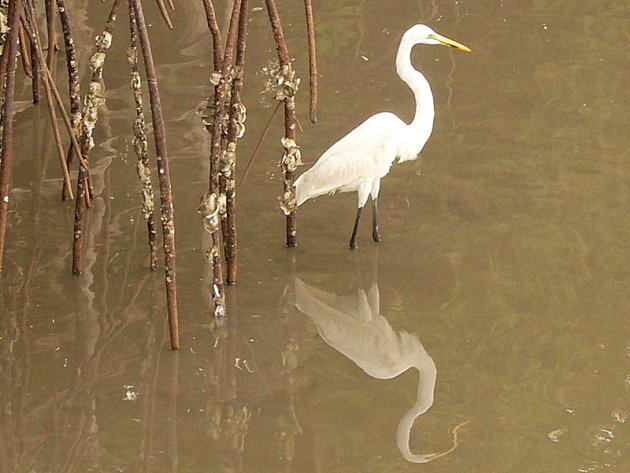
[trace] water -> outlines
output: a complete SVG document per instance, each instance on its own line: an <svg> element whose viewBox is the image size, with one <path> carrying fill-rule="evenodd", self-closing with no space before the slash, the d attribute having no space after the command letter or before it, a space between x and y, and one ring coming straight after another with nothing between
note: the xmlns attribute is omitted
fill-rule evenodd
<svg viewBox="0 0 630 473"><path fill-rule="evenodd" d="M174 32L167 32L149 1L146 5L165 110L176 210L181 351L169 351L162 274L150 274L129 130L133 114L126 66L126 15L121 15L106 66L107 100L92 156L99 195L91 212L86 273L80 277L70 275L71 206L57 201L61 183L44 108L29 106L26 82L20 92L13 194L4 273L0 282L0 470L10 472L140 471L163 472L408 472L630 472L628 415L630 411L629 178L627 140L629 7L626 2L495 1L475 2L325 2L316 5L321 77L318 125L308 123L306 56L302 8L281 2L289 46L303 80L298 107L303 132L297 137L309 166L332 142L371 114L387 109L410 121L413 110L412 95L394 74L393 60L401 32L420 21L472 48L471 54L445 48L417 46L413 60L433 84L437 113L434 132L420 160L394 167L381 187L381 244L370 242L367 220L359 233L359 251L346 249L356 206L354 193L319 198L299 210L298 249L283 247L283 219L277 207L281 119L277 120L245 186L239 192L240 281L227 292L229 318L221 325L212 319L202 252L206 243L195 207L206 188L208 138L194 112L207 95L211 44L200 2L177 2ZM239 146L241 160L248 159L270 111L271 100L260 93L274 52L265 11L252 4L245 98L248 109L247 135ZM79 44L85 45L101 29L108 5L76 0L72 4ZM92 47L80 50L84 66ZM224 26L225 7L217 5Z"/></svg>

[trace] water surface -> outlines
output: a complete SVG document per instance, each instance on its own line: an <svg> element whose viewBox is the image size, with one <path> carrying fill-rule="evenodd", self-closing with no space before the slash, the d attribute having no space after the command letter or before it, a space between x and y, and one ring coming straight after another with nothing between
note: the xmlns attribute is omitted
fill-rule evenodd
<svg viewBox="0 0 630 473"><path fill-rule="evenodd" d="M13 192L4 271L0 285L0 471L15 472L280 472L619 472L630 472L630 322L630 256L628 127L630 8L624 1L590 2L571 1L389 2L352 0L315 3L320 59L319 124L310 125L307 112L307 54L302 7L280 1L290 49L303 82L298 103L302 132L297 136L308 166L333 142L370 115L387 109L411 121L413 96L394 74L393 60L400 36L412 23L423 22L472 48L471 54L445 48L417 46L412 59L432 83L437 113L434 132L420 160L394 167L381 186L381 244L372 243L366 218L354 252L346 248L357 204L354 193L319 198L299 209L298 249L283 247L283 218L278 209L281 120L277 120L245 186L239 190L240 281L227 292L229 318L221 324L211 318L203 253L206 242L195 207L207 186L208 137L194 112L209 92L210 40L200 2L176 2L175 31L167 31L151 4L146 2L166 118L176 210L181 351L169 351L162 272L149 275L130 131L133 114L128 83L126 15L122 13L106 68L107 101L91 157L98 194L91 211L86 273L80 277L70 275L72 207L57 200L61 182L44 108L29 105L27 82L20 90ZM251 14L245 98L248 109L247 133L238 159L247 160L269 114L273 100L261 93L274 49L265 12L254 1ZM102 26L108 5L78 0L71 4L84 66L91 50L89 42ZM454 428L462 423L452 452ZM217 7L225 26L226 7Z"/></svg>

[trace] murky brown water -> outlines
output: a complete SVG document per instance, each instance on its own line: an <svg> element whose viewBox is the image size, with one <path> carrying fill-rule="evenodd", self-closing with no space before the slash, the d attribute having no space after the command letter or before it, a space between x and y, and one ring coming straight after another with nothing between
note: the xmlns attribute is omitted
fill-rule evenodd
<svg viewBox="0 0 630 473"><path fill-rule="evenodd" d="M319 125L308 124L305 85L301 97L299 141L309 164L333 141L372 113L389 109L409 121L413 108L411 94L394 74L393 59L401 33L415 22L425 22L474 49L472 55L444 48L416 47L413 61L431 80L436 98L437 123L421 160L394 167L381 188L382 244L371 243L366 221L355 253L346 248L357 202L354 193L321 198L299 210L299 248L283 247L283 219L276 207L280 122L272 132L248 182L240 193L240 284L228 290L228 323L218 327L209 315L202 249L205 243L196 207L205 188L208 139L194 112L208 92L209 38L199 2L177 2L176 31L168 33L150 6L150 16L165 110L175 192L182 350L169 351L162 274L149 274L129 130L132 113L125 54L127 33L123 14L107 67L108 100L93 156L100 195L91 212L87 273L77 279L70 274L71 207L57 201L61 181L43 108L30 106L24 89L17 124L17 158L4 273L0 282L0 471L5 472L390 472L630 472L630 255L628 126L630 7L626 1L588 2L574 1L354 1L316 3L321 72ZM265 12L253 9L247 62L248 133L240 148L243 159L249 156L269 111L259 72L274 54ZM283 1L289 45L306 84L302 7ZM82 45L102 26L106 5L75 0ZM453 451L452 430L463 422Z"/></svg>

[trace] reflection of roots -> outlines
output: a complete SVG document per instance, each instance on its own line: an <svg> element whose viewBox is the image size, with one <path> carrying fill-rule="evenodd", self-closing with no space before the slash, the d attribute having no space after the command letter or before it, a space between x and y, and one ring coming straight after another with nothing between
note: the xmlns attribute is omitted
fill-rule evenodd
<svg viewBox="0 0 630 473"><path fill-rule="evenodd" d="M453 444L451 448L443 452L438 454L434 454L434 455L430 457L430 461L434 460L438 458L446 455L450 453L456 449L458 445L457 437L459 429L472 421L468 420L459 424L453 428L452 433Z"/></svg>

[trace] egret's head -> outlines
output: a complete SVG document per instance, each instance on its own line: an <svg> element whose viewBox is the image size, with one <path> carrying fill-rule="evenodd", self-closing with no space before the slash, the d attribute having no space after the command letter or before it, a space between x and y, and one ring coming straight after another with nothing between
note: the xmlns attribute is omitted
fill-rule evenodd
<svg viewBox="0 0 630 473"><path fill-rule="evenodd" d="M469 48L462 44L445 37L435 32L434 30L427 26L422 24L417 24L408 30L405 34L405 36L409 36L415 44L439 45L443 45L453 47L468 52L472 51Z"/></svg>

